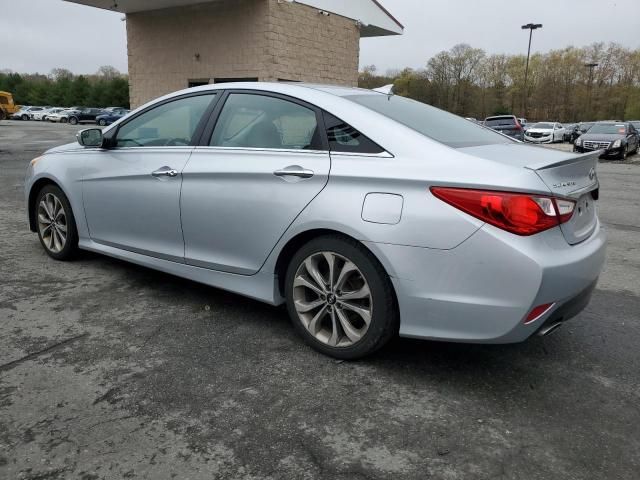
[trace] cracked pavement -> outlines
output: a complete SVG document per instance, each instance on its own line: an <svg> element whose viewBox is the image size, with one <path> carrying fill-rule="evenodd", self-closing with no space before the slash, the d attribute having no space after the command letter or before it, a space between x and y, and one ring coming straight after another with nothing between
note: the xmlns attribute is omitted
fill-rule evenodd
<svg viewBox="0 0 640 480"><path fill-rule="evenodd" d="M22 184L27 162L49 147L72 141L78 126L4 121L0 123L0 284L0 478L5 479L362 479L637 479L640 471L640 203L640 157L626 163L600 162L601 189L600 215L609 233L608 262L589 308L554 334L517 345L492 346L460 345L399 339L371 358L357 362L338 362L309 350L295 334L284 311L225 292L88 252L69 264L49 259L27 226Z"/></svg>

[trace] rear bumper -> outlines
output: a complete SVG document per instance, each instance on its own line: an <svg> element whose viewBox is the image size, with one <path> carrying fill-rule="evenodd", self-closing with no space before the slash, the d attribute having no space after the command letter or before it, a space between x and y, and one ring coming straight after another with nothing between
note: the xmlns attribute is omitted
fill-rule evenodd
<svg viewBox="0 0 640 480"><path fill-rule="evenodd" d="M604 264L606 243L606 235L599 224L591 237L577 245L569 246L558 227L531 237L519 237L486 225L453 250L440 250L401 246L376 244L373 249L395 274L392 280L397 293L401 316L400 335L407 337L474 343L514 343L523 341L535 333L551 318L566 320L585 307ZM545 314L528 324L523 321L533 308L547 303L555 304Z"/></svg>

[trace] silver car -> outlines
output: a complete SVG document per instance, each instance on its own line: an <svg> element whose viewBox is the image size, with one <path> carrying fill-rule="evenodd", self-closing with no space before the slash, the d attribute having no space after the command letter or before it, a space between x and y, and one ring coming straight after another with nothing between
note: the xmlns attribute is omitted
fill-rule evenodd
<svg viewBox="0 0 640 480"><path fill-rule="evenodd" d="M67 260L79 249L102 253L276 305L285 303L295 327L313 348L338 358L353 359L372 353L394 336L478 343L512 343L551 331L587 306L605 259L605 234L595 213L599 187L596 171L598 153L579 155L522 144L451 114L399 96L351 88L298 84L241 83L198 87L168 95L143 106L103 130L92 128L78 133L78 143L51 149L28 166L26 189L30 226L51 258Z"/></svg>

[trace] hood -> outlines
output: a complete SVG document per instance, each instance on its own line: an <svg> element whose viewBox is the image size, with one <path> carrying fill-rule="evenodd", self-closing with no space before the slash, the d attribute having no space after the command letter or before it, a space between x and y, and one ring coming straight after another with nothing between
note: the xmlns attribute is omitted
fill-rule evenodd
<svg viewBox="0 0 640 480"><path fill-rule="evenodd" d="M584 141L614 141L620 139L625 139L627 134L611 134L589 133L584 133L579 138Z"/></svg>
<svg viewBox="0 0 640 480"><path fill-rule="evenodd" d="M525 131L527 131L527 133L552 133L553 131L553 129L541 128L529 128Z"/></svg>
<svg viewBox="0 0 640 480"><path fill-rule="evenodd" d="M48 154L62 153L65 152L82 150L85 148L76 142L72 142L67 144L55 147L48 150L44 152L45 155Z"/></svg>

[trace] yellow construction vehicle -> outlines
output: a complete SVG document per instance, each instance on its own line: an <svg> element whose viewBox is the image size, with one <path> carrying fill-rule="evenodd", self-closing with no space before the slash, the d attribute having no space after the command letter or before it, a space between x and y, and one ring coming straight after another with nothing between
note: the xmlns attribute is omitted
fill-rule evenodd
<svg viewBox="0 0 640 480"><path fill-rule="evenodd" d="M20 106L15 104L11 93L4 91L0 91L0 120L8 119L12 115L20 110Z"/></svg>

